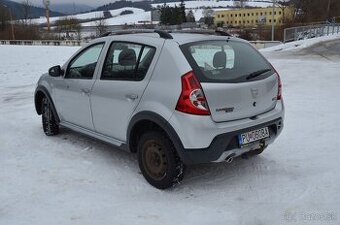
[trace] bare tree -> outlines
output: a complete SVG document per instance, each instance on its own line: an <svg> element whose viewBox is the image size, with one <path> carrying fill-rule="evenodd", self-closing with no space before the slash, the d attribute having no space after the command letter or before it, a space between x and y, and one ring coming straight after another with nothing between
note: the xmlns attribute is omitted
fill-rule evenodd
<svg viewBox="0 0 340 225"><path fill-rule="evenodd" d="M81 38L81 25L79 20L75 18L64 18L55 22L55 25L59 34L64 33L66 34L66 39L74 39L71 34L76 34L76 37L79 41Z"/></svg>
<svg viewBox="0 0 340 225"><path fill-rule="evenodd" d="M30 25L31 23L31 13L32 5L30 1L28 0L24 0L23 2L22 0L21 7L22 20L21 21L23 25Z"/></svg>
<svg viewBox="0 0 340 225"><path fill-rule="evenodd" d="M249 0L234 0L234 6L238 8L245 8L247 5L247 1Z"/></svg>
<svg viewBox="0 0 340 225"><path fill-rule="evenodd" d="M96 21L95 22L96 32L97 36L100 36L106 33L107 31L107 26L106 21L104 17L98 17Z"/></svg>

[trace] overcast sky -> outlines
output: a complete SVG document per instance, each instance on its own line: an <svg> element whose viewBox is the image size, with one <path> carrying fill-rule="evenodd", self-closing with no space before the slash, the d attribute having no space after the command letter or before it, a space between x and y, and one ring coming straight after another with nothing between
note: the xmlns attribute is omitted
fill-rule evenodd
<svg viewBox="0 0 340 225"><path fill-rule="evenodd" d="M54 4L61 3L74 3L72 2L79 4L84 4L92 6L99 6L107 3L114 2L114 0L50 0L51 4L56 3ZM43 1L44 0L29 0L31 3L37 6L41 6ZM21 2L24 0L12 0L17 2Z"/></svg>

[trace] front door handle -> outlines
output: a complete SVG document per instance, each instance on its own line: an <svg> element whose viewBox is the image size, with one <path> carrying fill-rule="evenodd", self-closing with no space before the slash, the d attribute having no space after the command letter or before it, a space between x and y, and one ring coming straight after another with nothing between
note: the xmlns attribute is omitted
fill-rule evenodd
<svg viewBox="0 0 340 225"><path fill-rule="evenodd" d="M89 95L91 92L91 90L86 88L82 89L81 90L82 94L84 94Z"/></svg>
<svg viewBox="0 0 340 225"><path fill-rule="evenodd" d="M138 95L136 94L128 94L124 96L129 100L132 100L133 101L137 99L138 99Z"/></svg>

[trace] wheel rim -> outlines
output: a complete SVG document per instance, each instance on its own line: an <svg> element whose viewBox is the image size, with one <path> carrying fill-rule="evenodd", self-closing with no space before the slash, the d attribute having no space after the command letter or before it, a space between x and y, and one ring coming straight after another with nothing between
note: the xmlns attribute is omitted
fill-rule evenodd
<svg viewBox="0 0 340 225"><path fill-rule="evenodd" d="M160 144L153 140L151 140L146 142L143 146L143 164L146 172L149 176L155 180L159 180L163 179L166 175L167 165L167 159L163 148Z"/></svg>

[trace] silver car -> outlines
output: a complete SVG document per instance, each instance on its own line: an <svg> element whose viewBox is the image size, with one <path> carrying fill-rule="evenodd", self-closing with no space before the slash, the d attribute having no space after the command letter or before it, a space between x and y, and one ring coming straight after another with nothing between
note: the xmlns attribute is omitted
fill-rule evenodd
<svg viewBox="0 0 340 225"><path fill-rule="evenodd" d="M255 155L259 154L278 137L283 128L284 106L281 91L282 87L279 75L268 61L253 47L247 42L220 32L214 35L206 34L181 33L145 30L117 32L95 40L75 53L63 66L54 66L39 79L35 95L35 104L37 113L42 116L42 126L46 135L58 135L60 126L65 127L112 144L120 148L137 154L140 169L146 180L156 188L166 189L180 182L183 178L185 165L216 162L231 162L234 157Z"/></svg>

